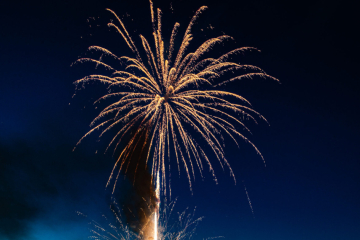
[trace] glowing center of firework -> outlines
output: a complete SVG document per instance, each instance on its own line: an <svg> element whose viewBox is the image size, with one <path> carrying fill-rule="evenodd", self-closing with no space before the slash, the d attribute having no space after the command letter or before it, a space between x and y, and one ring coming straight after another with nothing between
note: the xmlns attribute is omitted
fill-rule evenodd
<svg viewBox="0 0 360 240"><path fill-rule="evenodd" d="M174 90L173 86L169 86L166 90L166 93L162 96L161 96L157 94L155 98L157 100L157 104L159 105L163 105L161 104L168 102L169 98L171 98L173 95Z"/></svg>
<svg viewBox="0 0 360 240"><path fill-rule="evenodd" d="M173 86L169 86L166 92L164 99L165 102L169 101L168 100L173 94L174 89Z"/></svg>

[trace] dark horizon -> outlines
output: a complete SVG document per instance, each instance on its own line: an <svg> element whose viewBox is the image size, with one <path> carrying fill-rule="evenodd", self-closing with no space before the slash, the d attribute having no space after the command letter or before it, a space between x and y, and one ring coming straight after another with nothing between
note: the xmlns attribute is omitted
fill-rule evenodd
<svg viewBox="0 0 360 240"><path fill-rule="evenodd" d="M268 239L317 240L360 239L360 163L358 147L360 128L357 122L359 101L358 65L360 49L357 31L359 19L355 2L340 3L335 1L251 1L245 2L197 0L161 1L154 0L154 6L163 10L164 38L169 37L171 27L177 20L181 25L179 33L181 37L195 11L202 5L209 6L194 28L193 48L198 47L204 40L226 33L236 40L223 45L224 51L243 46L257 47L261 53L248 53L243 56L244 63L253 63L280 80L280 84L268 79L253 79L230 84L224 88L245 97L269 122L259 121L258 125L250 124L251 134L246 135L260 150L266 161L266 167L251 146L240 140L240 149L236 149L229 141L225 141L225 151L236 177L236 185L227 170L214 161L214 166L219 182L217 186L208 171L204 170L204 180L197 174L192 194L182 168L179 176L176 167L172 167L172 195L179 198L174 212L181 212L189 206L189 212L196 206L196 217L205 217L200 223L193 239L222 236L226 239L240 239L253 240ZM95 71L92 64L70 65L80 56L84 56L88 47L92 45L104 46L118 55L131 55L125 42L105 25L113 18L105 9L110 8L122 17L135 42L139 43L139 33L151 39L150 7L147 0L137 0L126 2L114 0L96 1L79 0L74 3L70 1L52 2L43 1L27 2L4 2L0 12L1 38L0 131L0 240L85 239L90 235L88 223L92 219L106 224L101 215L112 216L109 208L111 189L104 189L114 162L111 154L102 155L107 145L105 141L97 142L96 136L89 136L72 152L79 139L90 129L89 124L98 112L92 105L97 88L92 87L79 92L72 98L75 91L74 81ZM123 180L117 193L120 197L128 191L128 184ZM252 213L245 190L245 186L252 205ZM77 215L77 211L86 214L87 218ZM216 48L214 56L222 50Z"/></svg>

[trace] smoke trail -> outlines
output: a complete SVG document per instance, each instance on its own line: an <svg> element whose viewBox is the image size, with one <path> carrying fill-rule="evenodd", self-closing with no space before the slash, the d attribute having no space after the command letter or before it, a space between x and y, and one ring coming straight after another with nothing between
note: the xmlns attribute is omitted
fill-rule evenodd
<svg viewBox="0 0 360 240"><path fill-rule="evenodd" d="M158 200L155 192L153 178L150 173L149 168L146 162L147 156L149 149L148 132L149 134L148 128L140 129L135 133L135 141L133 141L131 146L128 149L122 162L126 165L121 172L128 178L132 185L132 191L125 200L124 205L124 211L127 223L133 231L142 236L142 239L153 239L154 220L154 213L155 215Z"/></svg>

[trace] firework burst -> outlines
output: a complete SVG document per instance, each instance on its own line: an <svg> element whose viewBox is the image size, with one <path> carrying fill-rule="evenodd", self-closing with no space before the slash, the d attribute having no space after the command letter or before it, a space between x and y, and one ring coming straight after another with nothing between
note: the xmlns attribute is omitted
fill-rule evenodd
<svg viewBox="0 0 360 240"><path fill-rule="evenodd" d="M181 212L177 212L177 216L175 218L174 208L177 202L176 198L174 201L164 207L164 210L160 212L158 231L158 239L167 240L191 240L198 225L203 218L204 217L195 218L196 207L192 212L187 209ZM132 240L153 239L152 235L147 236L148 228L152 229L152 222L150 221L143 225L143 228L135 232L123 220L122 211L115 201L110 208L114 216L115 222L113 222L103 214L106 224L102 224L93 220L90 223L91 239L102 240ZM86 217L87 216L79 212L77 214Z"/></svg>
<svg viewBox="0 0 360 240"><path fill-rule="evenodd" d="M134 57L123 56L119 57L110 51L100 46L91 46L88 50L101 52L100 60L92 58L80 58L76 62L92 62L111 71L109 75L89 75L74 82L79 89L89 82L99 82L106 85L109 92L94 102L98 103L106 99L108 103L91 123L92 129L81 138L78 144L86 137L97 130L101 131L99 137L116 128L116 132L109 144L108 148L113 145L115 150L125 138L130 139L122 149L109 178L108 185L114 176L119 175L121 169L126 170L130 160L129 154L139 138L146 136L148 146L146 162L149 166L154 180L160 173L161 185L166 194L167 185L166 175L170 170L170 164L165 163L170 159L170 153L175 156L179 172L181 164L186 172L190 187L195 176L195 168L199 169L201 174L206 164L217 182L209 155L204 146L210 147L212 153L222 166L227 166L235 180L234 174L224 154L222 135L227 135L237 144L238 139L242 139L251 144L258 154L262 157L256 146L237 129L249 130L244 123L244 119L252 119L255 123L257 119L264 119L262 115L255 111L245 98L235 93L220 90L215 87L231 82L247 78L260 77L278 80L267 74L257 66L241 64L229 61L231 56L256 49L251 47L244 47L238 48L214 58L205 57L212 48L232 38L224 35L209 39L203 43L192 53L187 50L193 38L192 28L200 15L207 7L203 6L199 8L191 20L182 38L180 47L175 47L175 41L178 37L179 23L175 23L166 49L162 32L162 13L159 8L155 14L152 1L150 0L151 20L153 32L153 47L144 36L140 35L141 45L137 47L122 21L112 10L108 9L117 20L117 24L112 22L107 25L116 30L133 53ZM102 56L110 56L125 65L124 69L103 62Z"/></svg>

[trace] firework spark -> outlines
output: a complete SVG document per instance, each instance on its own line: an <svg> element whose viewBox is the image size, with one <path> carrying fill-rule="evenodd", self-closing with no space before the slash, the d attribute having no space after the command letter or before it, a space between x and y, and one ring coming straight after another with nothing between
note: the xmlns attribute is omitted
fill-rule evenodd
<svg viewBox="0 0 360 240"><path fill-rule="evenodd" d="M199 223L204 217L195 218L195 214L196 208L190 212L186 208L183 212L178 212L176 218L174 218L174 209L177 199L164 207L164 210L159 215L158 237L155 239L170 240L191 240ZM146 236L144 230L150 226L144 225L144 229L139 232L135 232L123 221L122 212L119 206L114 202L111 207L111 210L115 219L115 223L112 223L104 214L103 216L107 224L105 225L95 221L90 222L91 226L90 230L92 235L91 238L98 240L116 240L114 239L123 240L149 240L154 238L150 236ZM87 216L79 212L77 214L86 217Z"/></svg>
<svg viewBox="0 0 360 240"><path fill-rule="evenodd" d="M123 56L119 57L110 51L100 46L91 46L89 50L101 52L101 59L87 58L80 58L76 62L92 62L111 71L110 75L89 75L76 81L76 88L84 87L88 82L99 82L106 85L109 92L94 102L111 99L108 104L89 125L93 128L81 138L78 144L86 137L97 130L101 132L99 137L117 127L116 133L111 140L107 149L113 145L115 150L125 138L131 138L120 153L109 178L108 183L125 168L131 160L128 156L132 145L137 144L135 140L147 133L149 147L146 162L150 167L152 179L156 179L159 173L162 188L166 195L167 184L166 175L170 170L170 164L166 164L166 159L170 160L170 153L174 154L180 175L180 164L184 167L191 188L195 175L196 165L202 175L205 163L217 182L213 167L204 145L210 148L222 167L226 164L235 180L234 174L224 154L222 135L227 135L237 144L238 139L242 139L249 143L256 151L262 157L255 145L236 128L240 128L249 131L245 124L243 119L250 119L256 122L256 118L264 119L262 115L255 111L247 100L243 97L234 93L216 89L217 86L247 78L260 77L278 80L264 72L261 68L251 65L246 65L228 61L233 55L257 49L250 47L241 47L228 52L216 58L203 57L212 47L232 38L224 35L209 39L202 44L193 52L188 53L187 50L193 38L192 29L199 16L208 7L204 6L199 8L191 20L182 39L180 46L176 48L175 40L178 36L179 23L175 23L166 50L162 33L162 13L159 8L155 15L152 0L150 0L151 20L155 45L151 47L149 42L144 36L140 34L141 48L137 47L122 21L112 10L108 9L117 20L118 24L111 22L107 26L114 28L121 36L134 55L134 57ZM119 69L103 62L103 56L110 56L121 63L125 63L125 69ZM149 131L142 131L145 127ZM115 179L114 190L116 185Z"/></svg>

